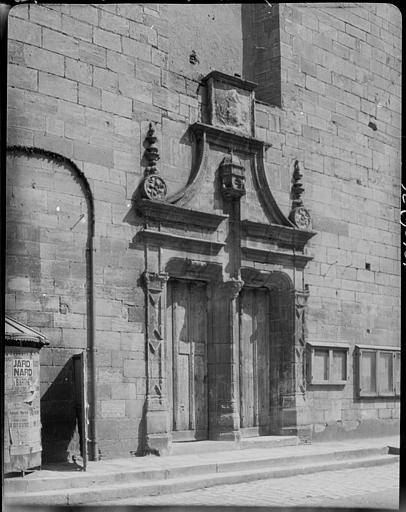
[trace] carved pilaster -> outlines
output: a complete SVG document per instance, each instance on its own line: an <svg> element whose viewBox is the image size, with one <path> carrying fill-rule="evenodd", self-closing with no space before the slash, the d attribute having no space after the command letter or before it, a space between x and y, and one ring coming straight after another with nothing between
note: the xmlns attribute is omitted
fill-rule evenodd
<svg viewBox="0 0 406 512"><path fill-rule="evenodd" d="M145 271L143 275L143 281L146 297L146 315L147 319L146 330L147 348L146 352L147 362L146 418L147 446L149 451L161 453L167 452L169 447L169 434L167 430L167 412L168 406L165 394L165 374L163 345L164 339L164 319L163 315L164 295L169 274Z"/></svg>
<svg viewBox="0 0 406 512"><path fill-rule="evenodd" d="M244 283L238 279L231 279L218 286L213 290L213 342L215 359L212 363L214 378L212 409L210 416L210 431L212 439L233 440L239 439L240 424L238 410L238 399L239 395L238 386L238 322L237 299Z"/></svg>
<svg viewBox="0 0 406 512"><path fill-rule="evenodd" d="M305 315L309 293L308 288L303 291L295 290L295 340L296 362L296 376L297 390L304 394L306 389L306 368L305 353L306 321Z"/></svg>
<svg viewBox="0 0 406 512"><path fill-rule="evenodd" d="M282 424L284 433L298 435L303 442L311 442L311 437L312 431L310 410L306 398L306 363L305 359L306 355L305 347L306 327L306 320L305 316L309 292L307 288L304 290L295 290L292 292L294 305L294 328L293 332L294 340L292 359L291 363L293 368L292 377L292 391L290 395L286 395L282 397Z"/></svg>

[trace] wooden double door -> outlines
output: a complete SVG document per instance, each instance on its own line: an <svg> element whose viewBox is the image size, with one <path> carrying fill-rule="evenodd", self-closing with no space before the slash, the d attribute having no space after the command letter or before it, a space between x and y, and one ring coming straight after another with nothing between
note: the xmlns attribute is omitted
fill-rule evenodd
<svg viewBox="0 0 406 512"><path fill-rule="evenodd" d="M263 288L243 288L240 294L239 301L240 334L239 338L240 412L240 428L242 436L268 435L271 429L270 384L270 303L268 290Z"/></svg>
<svg viewBox="0 0 406 512"><path fill-rule="evenodd" d="M167 314L168 352L167 356L168 366L168 392L170 404L172 429L173 441L203 440L208 438L208 373L207 356L208 326L207 315L207 294L205 282L176 280L168 281Z"/></svg>

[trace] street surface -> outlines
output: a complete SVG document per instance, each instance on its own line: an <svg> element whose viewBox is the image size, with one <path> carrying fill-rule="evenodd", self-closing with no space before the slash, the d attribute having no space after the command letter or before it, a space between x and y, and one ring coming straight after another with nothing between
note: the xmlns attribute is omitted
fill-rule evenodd
<svg viewBox="0 0 406 512"><path fill-rule="evenodd" d="M302 506L361 508L390 509L399 510L399 462L381 466L332 471L282 478L277 478L237 484L216 486L187 492L150 497L124 499L107 503L111 505L173 505L194 506L260 506L289 507Z"/></svg>

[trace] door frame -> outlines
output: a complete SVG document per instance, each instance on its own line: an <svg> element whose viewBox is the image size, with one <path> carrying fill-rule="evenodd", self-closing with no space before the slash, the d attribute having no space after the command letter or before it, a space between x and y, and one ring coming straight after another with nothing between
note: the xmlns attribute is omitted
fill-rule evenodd
<svg viewBox="0 0 406 512"><path fill-rule="evenodd" d="M208 285L207 281L175 278L171 278L167 284L167 337L168 341L167 346L167 359L168 363L167 368L169 413L169 427L172 434L172 441L179 441L202 440L208 439L209 429L209 408L208 399L209 395L208 378L209 366L208 362L209 326L208 295L207 293ZM174 289L170 283L184 283L190 291L189 285L203 286L206 303L205 355L204 372L205 404L206 428L203 430L197 430L194 424L194 418L196 402L195 392L194 351L194 345L190 354L193 359L192 366L193 375L188 374L190 379L189 396L189 416L192 422L191 428L186 430L174 430L176 423L177 397L177 377L175 359L175 344L177 336L173 322L173 317L176 305L172 304L171 310L169 309L168 298L169 293L173 293ZM188 316L187 323L188 329L192 324L190 316L192 311L188 304L187 314ZM190 294L188 291L188 303L190 300Z"/></svg>
<svg viewBox="0 0 406 512"><path fill-rule="evenodd" d="M243 287L239 295L238 306L238 346L239 368L239 404L240 426L240 433L241 437L255 437L263 435L269 435L272 427L271 423L272 419L271 412L271 357L270 302L270 292L269 288L263 285L257 286L251 286L248 284ZM242 372L243 356L242 345L243 341L242 316L242 297L245 292L254 292L261 290L266 294L267 300L267 320L265 326L265 332L267 335L267 350L268 368L267 372L268 376L268 397L267 397L269 408L268 425L258 425L260 413L258 409L260 402L258 392L258 380L259 370L257 367L257 360L253 361L254 366L253 373L254 399L257 401L254 405L254 421L258 424L247 427L242 427L242 407L244 388L242 381L243 377ZM259 354L256 352L256 358Z"/></svg>
<svg viewBox="0 0 406 512"><path fill-rule="evenodd" d="M173 257L166 263L165 270L169 276L169 280L198 281L202 281L206 284L207 302L207 398L208 426L207 439L212 439L212 434L211 423L212 416L216 414L216 406L212 390L214 389L216 376L212 369L211 363L215 360L213 344L213 287L223 281L222 275L223 269L221 263L209 261L196 260ZM165 345L166 387L168 402L168 432L171 432L173 442L181 441L186 439L178 439L176 431L172 431L173 405L172 397L173 395L173 384L171 379L172 369L172 349L167 342ZM166 338L169 342L168 329L171 323L168 320L168 311L167 304L165 304L166 317L165 318L165 328ZM165 299L167 299L167 291ZM186 433L184 438L187 438Z"/></svg>

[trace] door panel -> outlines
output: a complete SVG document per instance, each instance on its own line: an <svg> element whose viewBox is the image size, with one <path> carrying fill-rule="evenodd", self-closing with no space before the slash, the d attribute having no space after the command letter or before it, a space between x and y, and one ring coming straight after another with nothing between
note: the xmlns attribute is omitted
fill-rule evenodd
<svg viewBox="0 0 406 512"><path fill-rule="evenodd" d="M242 429L246 429L246 433L250 435L256 435L268 432L270 425L270 376L269 371L270 365L269 356L269 301L267 289L243 289L240 298L240 425Z"/></svg>
<svg viewBox="0 0 406 512"><path fill-rule="evenodd" d="M208 425L207 386L207 307L206 288L204 284L174 280L169 282L168 289L168 324L171 328L169 343L172 347L172 374L168 376L172 384L172 388L174 440L207 439Z"/></svg>

